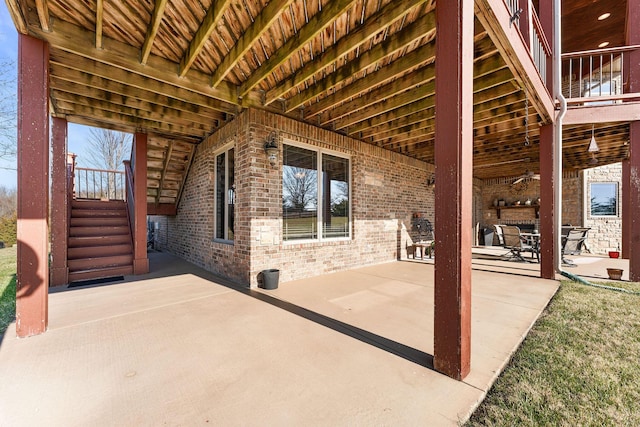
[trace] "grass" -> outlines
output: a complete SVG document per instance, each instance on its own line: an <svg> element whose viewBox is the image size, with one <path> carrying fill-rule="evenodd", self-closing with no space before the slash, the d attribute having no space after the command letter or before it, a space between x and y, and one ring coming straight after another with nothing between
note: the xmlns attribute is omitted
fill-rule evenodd
<svg viewBox="0 0 640 427"><path fill-rule="evenodd" d="M0 249L0 337L4 334L9 324L15 320L15 304L16 282L16 247Z"/></svg>
<svg viewBox="0 0 640 427"><path fill-rule="evenodd" d="M640 296L590 287L563 280L559 290L520 348L465 426L511 426L515 425L536 426L544 425L565 426L640 426L640 322ZM640 288L638 283L605 283L638 292Z"/></svg>

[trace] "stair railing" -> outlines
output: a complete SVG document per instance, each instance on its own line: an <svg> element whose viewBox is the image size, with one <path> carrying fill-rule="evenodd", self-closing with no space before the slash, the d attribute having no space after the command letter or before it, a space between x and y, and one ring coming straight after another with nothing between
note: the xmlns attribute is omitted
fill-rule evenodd
<svg viewBox="0 0 640 427"><path fill-rule="evenodd" d="M127 213L129 226L132 239L132 247L135 255L135 247L137 243L135 237L135 225L133 220L135 213L134 211L135 207L135 200L133 174L131 165L131 161L123 161L125 172L126 203L127 209L126 208Z"/></svg>
<svg viewBox="0 0 640 427"><path fill-rule="evenodd" d="M126 200L125 183L125 173L122 171L75 167L74 172L75 177L74 182L75 197L85 199Z"/></svg>

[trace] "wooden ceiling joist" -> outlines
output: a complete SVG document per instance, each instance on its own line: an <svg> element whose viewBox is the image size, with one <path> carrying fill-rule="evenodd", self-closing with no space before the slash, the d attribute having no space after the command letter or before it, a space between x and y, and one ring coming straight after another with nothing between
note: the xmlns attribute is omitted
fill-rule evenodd
<svg viewBox="0 0 640 427"><path fill-rule="evenodd" d="M131 73L135 73L149 79L187 89L200 94L233 104L237 104L237 97L236 88L229 84L221 84L215 89L211 87L209 78L205 73L192 70L181 78L176 72L176 63L151 54L146 65L140 64L139 59L139 49L103 36L104 49L95 49L93 41L96 34L92 32L62 21L54 21L51 32L46 34L47 39L59 49L85 58L91 62L97 62L116 67ZM41 32L40 36L45 37Z"/></svg>
<svg viewBox="0 0 640 427"><path fill-rule="evenodd" d="M205 16L189 45L183 57L180 62L179 69L179 76L184 77L199 54L215 28L216 23L218 22L231 2L231 0L214 0L207 11Z"/></svg>
<svg viewBox="0 0 640 427"><path fill-rule="evenodd" d="M431 37L435 32L435 13L431 12L408 26L398 34L377 45L341 67L321 81L307 90L303 91L289 99L287 103L286 111L289 112L321 94L329 91L354 75L363 71L379 61L387 57L395 54L418 40Z"/></svg>
<svg viewBox="0 0 640 427"><path fill-rule="evenodd" d="M293 0L271 0L250 26L225 57L214 73L212 79L212 85L215 87L224 79L227 74L249 50L256 42L273 24L285 9L289 7Z"/></svg>
<svg viewBox="0 0 640 427"><path fill-rule="evenodd" d="M355 0L334 0L327 5L319 12L314 15L294 36L290 38L239 87L239 92L240 96L244 96L255 87L279 66L297 52L298 48L306 44L328 25L352 6Z"/></svg>
<svg viewBox="0 0 640 427"><path fill-rule="evenodd" d="M383 29L385 29L406 15L408 11L419 5L423 4L426 0L401 0L391 2L372 15L360 26L326 50L312 62L308 63L290 77L282 81L274 88L268 91L265 98L265 104L270 104L310 78L318 72L323 70L333 64L341 57L360 47Z"/></svg>
<svg viewBox="0 0 640 427"><path fill-rule="evenodd" d="M91 61L73 54L61 51L53 51L51 58L52 67L64 67L59 69L61 74L70 73L78 77L77 71L81 73L88 79L96 78L113 81L121 84L159 94L185 102L231 114L237 113L237 107L232 104L205 96L200 93L184 89L179 86L157 81L150 82L147 78L137 73L130 72L125 69L98 62ZM68 70L76 70L75 74Z"/></svg>
<svg viewBox="0 0 640 427"><path fill-rule="evenodd" d="M141 51L140 60L141 64L146 64L149 56L160 25L161 24L167 2L167 0L156 0L150 23L148 27L143 46Z"/></svg>
<svg viewBox="0 0 640 427"><path fill-rule="evenodd" d="M43 31L50 31L50 17L48 5L48 0L35 0L37 13L39 19L40 25Z"/></svg>
<svg viewBox="0 0 640 427"><path fill-rule="evenodd" d="M103 0L96 0L95 35L95 45L96 49L100 49L103 47L103 43L102 39L103 35L103 14L104 10L103 5Z"/></svg>

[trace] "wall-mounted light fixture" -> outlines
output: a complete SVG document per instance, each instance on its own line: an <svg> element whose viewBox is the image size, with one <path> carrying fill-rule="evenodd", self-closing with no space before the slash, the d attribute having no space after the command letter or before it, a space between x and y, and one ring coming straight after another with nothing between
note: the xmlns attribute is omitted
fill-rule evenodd
<svg viewBox="0 0 640 427"><path fill-rule="evenodd" d="M427 179L426 183L429 188L434 188L435 186L435 173L434 173Z"/></svg>
<svg viewBox="0 0 640 427"><path fill-rule="evenodd" d="M272 167L276 167L278 160L279 149L277 143L277 136L275 131L272 131L268 136L265 142L264 147L265 152L267 156L269 162Z"/></svg>
<svg viewBox="0 0 640 427"><path fill-rule="evenodd" d="M588 152L591 156L589 163L593 165L597 164L598 162L596 155L599 151L599 148L596 142L594 134L594 125L592 125L592 134L590 142L588 148Z"/></svg>

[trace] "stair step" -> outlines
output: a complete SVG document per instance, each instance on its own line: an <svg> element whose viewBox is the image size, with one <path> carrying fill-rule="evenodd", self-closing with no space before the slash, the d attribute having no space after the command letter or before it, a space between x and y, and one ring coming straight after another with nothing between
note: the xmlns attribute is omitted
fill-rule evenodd
<svg viewBox="0 0 640 427"><path fill-rule="evenodd" d="M126 216L124 217L106 217L108 218L100 217L90 217L76 218L72 217L70 221L70 227L94 227L117 226L128 226L128 220Z"/></svg>
<svg viewBox="0 0 640 427"><path fill-rule="evenodd" d="M79 247L72 247L68 248L67 256L68 260L87 258L103 257L125 255L130 255L133 253L131 244L120 244L118 245L89 246Z"/></svg>
<svg viewBox="0 0 640 427"><path fill-rule="evenodd" d="M71 218L78 218L115 217L122 217L127 218L126 209L89 209L73 208L71 214Z"/></svg>
<svg viewBox="0 0 640 427"><path fill-rule="evenodd" d="M129 235L129 225L123 225L121 226L108 226L100 227L96 226L92 227L86 227L82 226L78 227L72 226L69 230L69 237L90 236L100 236L123 235Z"/></svg>
<svg viewBox="0 0 640 427"><path fill-rule="evenodd" d="M126 244L131 245L131 240L129 234L122 234L120 235L111 235L89 236L84 236L70 237L68 243L68 248L89 247L102 246Z"/></svg>
<svg viewBox="0 0 640 427"><path fill-rule="evenodd" d="M118 276L124 276L133 274L133 268L133 265L113 267L105 268L84 270L69 272L68 277L69 282L72 282L84 280L104 278Z"/></svg>
<svg viewBox="0 0 640 427"><path fill-rule="evenodd" d="M75 259L68 260L68 267L70 272L85 270L98 269L110 267L116 267L132 265L133 259L132 253L127 255L123 255L99 257Z"/></svg>
<svg viewBox="0 0 640 427"><path fill-rule="evenodd" d="M114 200L104 201L100 200L78 199L74 199L72 202L72 209L97 209L118 210L122 210L126 209L126 202L122 200Z"/></svg>

